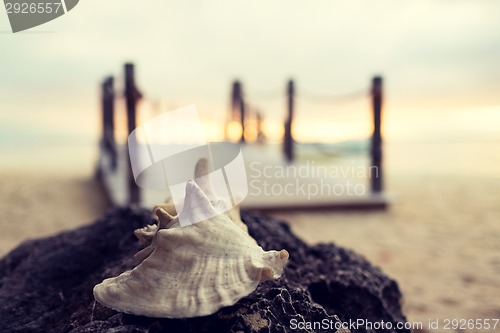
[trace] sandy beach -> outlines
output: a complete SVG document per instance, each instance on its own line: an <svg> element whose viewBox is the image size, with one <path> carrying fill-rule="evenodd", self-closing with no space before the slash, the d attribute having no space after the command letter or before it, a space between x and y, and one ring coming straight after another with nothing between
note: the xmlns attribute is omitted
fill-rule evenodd
<svg viewBox="0 0 500 333"><path fill-rule="evenodd" d="M368 212L314 212L300 213L280 212L273 215L288 221L296 233L308 243L331 242L352 249L361 254L397 281L404 295L404 309L410 322L423 322L425 328L429 320L459 319L500 318L500 282L497 277L500 272L500 225L497 220L500 215L500 179L491 177L428 176L400 175L389 177L388 187L395 196L394 204L386 211ZM108 206L98 183L83 175L36 174L8 171L0 175L3 185L0 190L1 214L0 255L5 254L25 239L47 236L91 222L105 211Z"/></svg>
<svg viewBox="0 0 500 333"><path fill-rule="evenodd" d="M0 257L24 240L52 235L61 231L71 229L93 221L109 208L106 198L102 193L99 183L88 176L83 174L73 175L64 173L60 174L45 172L40 174L36 174L25 171L5 171L0 174L2 186L0 192L0 200L2 207L0 214L0 222L2 231L0 235Z"/></svg>
<svg viewBox="0 0 500 333"><path fill-rule="evenodd" d="M0 87L0 259L26 240L46 237L93 223L112 207L138 201L129 192L132 173L142 188L139 201L150 207L178 190L193 172L188 167L198 152L207 152L219 183L217 196L224 192L228 201L267 210L266 214L287 222L295 234L309 244L330 243L355 251L397 282L403 296L401 308L416 332L500 332L500 68L500 1L365 1L197 2L156 1L153 8L137 15L137 4L130 1L89 2L76 8L78 0L71 0L36 7L29 4L30 15L15 3L3 18ZM61 271L53 262L82 264L83 260L59 259L52 249L86 258L91 265L82 265L75 273L65 264L63 271L83 281L80 286L94 285L81 271L105 278L110 260L102 254L115 254L108 238L102 237L103 248L76 242L93 255L82 255L76 250L66 251L53 241L47 242L51 260L47 270L39 265L42 247L37 242L33 256L22 254L37 271L29 275L15 259L7 263L18 270L11 281L1 280L3 302L11 307L0 307L0 332L3 322L20 324L33 313L25 327L46 330L39 322L49 325L59 320L69 332L91 311L89 327L100 326L86 298L78 312L67 306L61 289L57 293L68 316L55 315L47 320L45 307L36 312L34 302L53 307L35 292L47 290L46 281L54 282L54 296L63 281L57 274L40 280L41 288L30 278ZM304 272L319 279L330 276L351 279L354 287L335 281L342 291L322 280L316 295L331 293L335 312L349 308L339 301L341 296L360 307L350 312L382 320L380 308L394 309L392 292L363 289L366 281L380 285L372 270L363 270L347 261L357 275L345 274L336 262L323 275L324 257L343 258L327 251L316 265L315 253L292 265L302 286L298 303L310 305L303 291L313 291L318 282L304 286ZM285 210L300 207L315 209L336 200L336 204L383 204L386 197L391 200L386 210ZM205 290L187 302L175 302L180 317L187 317L178 304L201 307L193 299L215 301ZM132 326L106 314L101 331ZM214 143L229 141L239 145L240 151L219 153ZM252 321L278 323L276 307ZM109 198L93 173L98 169L111 190ZM111 235L117 241L116 232L94 232L96 236ZM67 285L73 297L92 294L76 292ZM283 313L288 321L300 312ZM294 303L282 296L285 307ZM129 220L142 224L135 214ZM16 303L18 294L28 300Z"/></svg>

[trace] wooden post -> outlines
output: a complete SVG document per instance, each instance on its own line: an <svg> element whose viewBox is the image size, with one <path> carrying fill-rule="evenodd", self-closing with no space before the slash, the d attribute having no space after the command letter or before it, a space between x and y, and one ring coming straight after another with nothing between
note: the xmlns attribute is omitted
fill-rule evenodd
<svg viewBox="0 0 500 333"><path fill-rule="evenodd" d="M237 81L235 83L235 95L237 99L236 100L236 107L239 108L240 114L241 134L240 143L245 143L245 103L243 95L243 90L241 82Z"/></svg>
<svg viewBox="0 0 500 333"><path fill-rule="evenodd" d="M383 180L382 157L382 146L381 123L381 117L383 94L383 78L378 76L373 78L371 96L372 94L374 128L371 143L371 154L372 162L370 168L371 190L372 193L381 193L383 190Z"/></svg>
<svg viewBox="0 0 500 333"><path fill-rule="evenodd" d="M294 142L292 134L292 124L293 118L294 104L295 88L293 80L289 80L287 87L287 119L285 120L284 131L284 136L283 147L285 156L288 162L293 161L294 157L294 149L293 144Z"/></svg>
<svg viewBox="0 0 500 333"><path fill-rule="evenodd" d="M244 143L246 142L245 135L245 103L244 98L242 93L241 92L240 99L240 109L241 119L240 117L242 132L241 130L241 134L240 143Z"/></svg>
<svg viewBox="0 0 500 333"><path fill-rule="evenodd" d="M135 83L134 72L134 65L131 63L126 63L125 66L125 92L127 115L128 125L128 129L129 135L136 127L136 107L138 101L142 96L137 88ZM134 180L130 158L128 155L129 164L128 162L128 177L129 200L129 204L139 204L140 200L140 196L139 189ZM128 148L127 150L127 156L128 154Z"/></svg>
<svg viewBox="0 0 500 333"><path fill-rule="evenodd" d="M256 116L256 122L257 140L257 144L264 144L266 139L263 130L262 126L263 120L261 112L258 110L257 109Z"/></svg>
<svg viewBox="0 0 500 333"><path fill-rule="evenodd" d="M117 164L117 158L115 142L114 129L114 80L112 76L105 79L102 85L102 124L103 128L102 139L102 145L105 153L110 154L111 158L111 165L113 170L116 170Z"/></svg>
<svg viewBox="0 0 500 333"><path fill-rule="evenodd" d="M244 130L245 132L245 104L242 89L242 85L239 80L234 81L232 86L231 101L231 119L234 119L235 115L239 113L239 120L241 125L242 133L241 131L240 143L245 143Z"/></svg>

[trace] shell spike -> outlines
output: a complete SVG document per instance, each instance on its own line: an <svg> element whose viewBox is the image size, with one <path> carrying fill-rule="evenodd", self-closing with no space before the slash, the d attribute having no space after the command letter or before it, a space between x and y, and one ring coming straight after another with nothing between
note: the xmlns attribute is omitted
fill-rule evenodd
<svg viewBox="0 0 500 333"><path fill-rule="evenodd" d="M208 198L212 201L217 199L213 186L209 172L209 160L206 158L201 158L197 163L195 167L195 181Z"/></svg>
<svg viewBox="0 0 500 333"><path fill-rule="evenodd" d="M167 229L171 227L176 221L175 222L175 217L169 214L164 208L160 207L156 207L154 210L154 213L157 217L159 222L158 223L159 229Z"/></svg>
<svg viewBox="0 0 500 333"><path fill-rule="evenodd" d="M208 198L195 181L187 181L186 188L186 194L184 203L182 211L179 216L179 221L182 226L188 225L207 220L220 214L214 207Z"/></svg>

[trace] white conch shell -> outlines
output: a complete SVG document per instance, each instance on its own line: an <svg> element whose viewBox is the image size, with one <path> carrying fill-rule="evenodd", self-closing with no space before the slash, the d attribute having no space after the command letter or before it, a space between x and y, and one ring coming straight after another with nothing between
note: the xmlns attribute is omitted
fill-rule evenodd
<svg viewBox="0 0 500 333"><path fill-rule="evenodd" d="M141 262L135 268L116 277L107 279L94 287L94 296L96 300L111 308L123 312L153 317L184 318L208 315L214 313L223 307L235 304L238 300L254 291L260 282L270 279L276 279L282 274L283 266L288 258L288 251L264 251L248 233L230 219L230 214L220 214L207 220L184 227L179 226L178 218L174 218L168 211L161 207L154 210L160 220L158 229L151 226L135 233L148 246L134 256ZM184 218L199 222L199 217L214 211L214 206L194 180L187 183L185 204L182 213ZM153 229L157 230L152 237Z"/></svg>

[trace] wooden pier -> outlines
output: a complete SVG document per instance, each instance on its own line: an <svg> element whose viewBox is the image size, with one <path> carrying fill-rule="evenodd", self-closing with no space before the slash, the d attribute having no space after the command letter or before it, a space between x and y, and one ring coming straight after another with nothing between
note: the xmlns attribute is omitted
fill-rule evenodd
<svg viewBox="0 0 500 333"><path fill-rule="evenodd" d="M382 209L387 207L390 199L384 191L383 184L382 134L381 127L382 101L382 77L374 77L372 84L371 95L373 106L373 118L374 128L367 153L363 158L356 157L321 159L320 163L314 165L296 158L300 156L301 146L294 141L291 131L296 93L293 79L287 83L287 113L285 123L285 135L282 147L269 145L253 145L245 142L244 129L239 144L245 163L248 188L248 194L241 204L242 208L271 211L276 210L333 209ZM139 188L136 184L133 176L127 145L116 143L114 118L116 93L114 89L114 79L108 76L102 83L102 136L97 168L99 177L111 203L116 206L133 205L151 207L165 200L169 195L168 191L163 191ZM135 82L133 64L126 64L124 69L125 75L124 94L126 103L128 132L132 132L136 127L136 104L142 96ZM241 82L234 82L232 90L232 108L238 112L240 120L244 123L245 115L245 102L243 98ZM361 170L362 178L359 174L346 176L342 174L354 166ZM345 170L336 173L331 170Z"/></svg>

